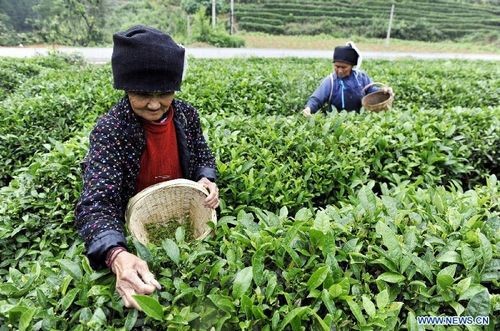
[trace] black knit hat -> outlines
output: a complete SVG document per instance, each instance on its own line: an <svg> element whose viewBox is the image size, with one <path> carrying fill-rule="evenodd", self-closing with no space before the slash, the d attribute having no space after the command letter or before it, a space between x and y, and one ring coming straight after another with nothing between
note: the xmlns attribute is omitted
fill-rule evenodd
<svg viewBox="0 0 500 331"><path fill-rule="evenodd" d="M355 49L350 45L346 45L348 46L341 46L335 47L333 55L333 62L339 61L348 63L349 64L353 65L357 65L358 61L359 55Z"/></svg>
<svg viewBox="0 0 500 331"><path fill-rule="evenodd" d="M179 91L181 86L184 64L185 49L176 43L171 37L156 29L147 26L137 25L123 32L119 32L113 35L113 52L111 61L114 81L114 87L121 90L143 92L166 92Z"/></svg>

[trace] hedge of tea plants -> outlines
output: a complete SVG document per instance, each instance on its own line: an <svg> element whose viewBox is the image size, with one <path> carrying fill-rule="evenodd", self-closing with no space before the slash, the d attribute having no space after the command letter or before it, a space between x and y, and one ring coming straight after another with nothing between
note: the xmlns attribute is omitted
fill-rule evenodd
<svg viewBox="0 0 500 331"><path fill-rule="evenodd" d="M500 228L498 165L500 107L495 87L499 87L500 77L495 63L458 61L402 62L374 61L366 66L370 73L395 87L398 98L392 111L384 113L334 113L306 119L300 115L301 107L320 79L330 71L330 64L310 59L191 60L188 77L180 95L200 108L205 135L217 158L222 203L214 235L199 243L186 242L182 229L160 245L144 247L130 238L130 247L150 264L163 289L148 297L138 296L143 312L124 308L114 289L114 276L106 270L93 271L83 253L84 247L73 226L73 209L81 188L79 163L88 149L88 133L98 115L104 113L122 93L112 90L109 66L93 67L77 64L55 70L46 68L19 83L0 104L0 111L12 121L0 121L0 132L13 132L2 146L1 155L11 160L0 195L0 330L155 330L162 329L185 330L297 330L304 329L325 330L422 329L415 320L419 316L489 316L489 326L467 326L471 330L495 330L500 310L498 241ZM463 67L467 67L473 80L464 79ZM444 326L426 326L430 330L444 330ZM36 124L38 129L30 136L27 131ZM28 109L29 115L21 118L23 109Z"/></svg>
<svg viewBox="0 0 500 331"><path fill-rule="evenodd" d="M283 34L316 35L322 33L329 35L342 36L358 35L366 37L385 38L392 4L395 4L394 17L391 30L391 37L399 39L434 41L447 39L454 40L467 35L477 36L484 34L492 33L499 24L499 12L497 4L492 1L478 1L474 4L469 1L452 1L448 0L428 1L396 1L390 2L381 0L369 1L360 0L356 1L331 1L318 0L305 2L301 1L263 0L265 1L244 1L235 7L235 13L239 28L248 31L260 31L273 34Z"/></svg>
<svg viewBox="0 0 500 331"><path fill-rule="evenodd" d="M0 76L2 79L0 82L0 100L2 100L8 95L19 87L22 83L39 74L47 69L55 69L60 70L82 62L80 58L75 56L65 56L61 54L51 53L47 56L39 56L21 61L15 58L3 58L0 62Z"/></svg>
<svg viewBox="0 0 500 331"><path fill-rule="evenodd" d="M107 68L83 66L71 66L66 68L56 68L49 70L43 70L19 86L16 93L12 93L0 102L0 140L2 147L0 151L0 156L4 161L5 166L0 170L0 182L2 186L9 182L15 170L29 163L35 153L49 149L53 141L64 141L83 129L87 123L110 108L121 93L113 90Z"/></svg>
<svg viewBox="0 0 500 331"><path fill-rule="evenodd" d="M98 115L108 109L123 93L112 89L110 66L91 67L79 64L65 69L45 70L17 88L17 92L0 101L0 140L5 148L0 149L0 154L6 165L0 169L0 185L7 184L15 170L27 164L37 151L46 151L52 140L65 141L88 124L93 123ZM276 59L271 61L263 59L205 60L192 59L189 63L187 78L179 96L199 108L202 115L216 114L217 118L235 115L294 115L300 112L309 96L319 83L331 70L331 62L307 59ZM496 107L500 101L498 76L500 71L495 62L424 61L371 61L366 64L366 69L375 80L392 86L397 94L394 104L398 109L409 109L415 111L432 108L446 109L453 106L472 108Z"/></svg>

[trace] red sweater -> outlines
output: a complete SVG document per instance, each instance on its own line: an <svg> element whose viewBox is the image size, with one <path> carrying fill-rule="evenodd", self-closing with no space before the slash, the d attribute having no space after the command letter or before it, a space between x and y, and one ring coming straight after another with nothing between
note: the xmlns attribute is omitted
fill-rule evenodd
<svg viewBox="0 0 500 331"><path fill-rule="evenodd" d="M173 120L174 107L171 107L166 118L160 122L149 122L143 121L143 126L145 131L146 141L146 147L141 157L139 174L137 178L136 191L138 192L147 187L157 183L182 177L182 172L180 164L177 143L176 132Z"/></svg>

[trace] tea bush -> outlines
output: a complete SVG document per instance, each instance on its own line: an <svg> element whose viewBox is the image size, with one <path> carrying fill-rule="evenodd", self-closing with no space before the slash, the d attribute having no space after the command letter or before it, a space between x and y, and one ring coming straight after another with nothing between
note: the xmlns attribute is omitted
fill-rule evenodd
<svg viewBox="0 0 500 331"><path fill-rule="evenodd" d="M261 60L192 60L181 96L199 107L205 134L217 158L222 203L214 236L189 245L181 228L158 246L143 246L129 238L130 248L148 262L163 288L150 296L136 297L144 312L125 309L114 289L114 276L107 270L93 271L83 254L85 246L75 231L73 209L82 187L79 163L88 149L88 133L95 121L124 93L112 90L109 66L91 68L77 64L58 68L27 69L26 77L0 103L0 154L6 163L0 176L3 181L0 191L0 330L120 330L193 329L294 330L308 328L323 330L418 329L416 316L488 316L487 330L494 330L500 316L498 235L500 228L498 169L499 136L498 69L495 63L458 61L374 61L367 64L368 71L395 88L397 95L394 110L383 113L337 113L305 119L298 112L323 75L330 70L330 62L299 59ZM470 330L479 330L480 326L466 326ZM442 325L431 329L444 330Z"/></svg>

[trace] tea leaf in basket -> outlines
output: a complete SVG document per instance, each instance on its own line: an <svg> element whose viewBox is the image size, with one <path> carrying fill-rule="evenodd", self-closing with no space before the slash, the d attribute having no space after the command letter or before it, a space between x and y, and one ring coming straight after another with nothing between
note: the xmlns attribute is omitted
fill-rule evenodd
<svg viewBox="0 0 500 331"><path fill-rule="evenodd" d="M167 238L174 240L176 231L180 226L184 231L184 240L188 242L194 238L193 231L189 219L183 220L185 219L178 220L172 219L166 222L149 223L145 225L149 242L157 246L161 245L162 241Z"/></svg>

